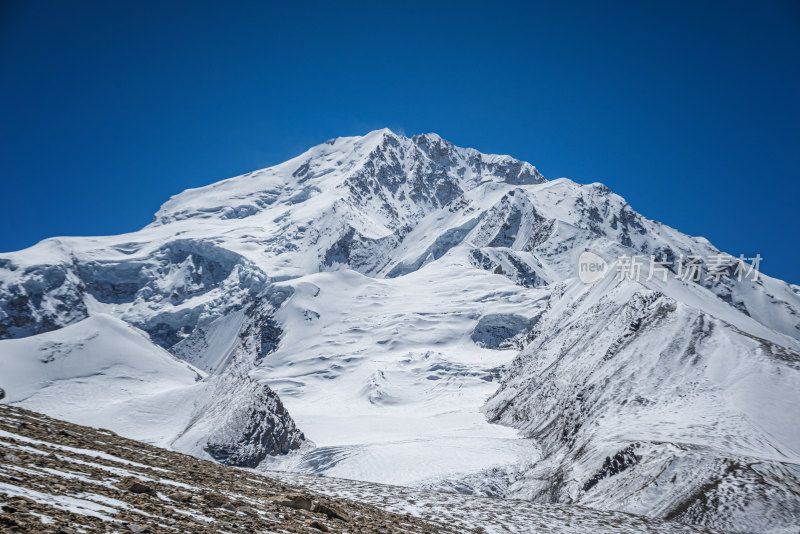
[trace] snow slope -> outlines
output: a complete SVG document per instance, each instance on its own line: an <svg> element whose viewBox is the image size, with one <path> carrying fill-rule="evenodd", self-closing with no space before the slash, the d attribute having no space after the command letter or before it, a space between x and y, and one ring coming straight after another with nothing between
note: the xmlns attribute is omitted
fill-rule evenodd
<svg viewBox="0 0 800 534"><path fill-rule="evenodd" d="M8 392L6 402L22 403L33 408L46 408L55 416L76 421L81 424L99 427L113 426L115 431L140 434L149 441L167 446L171 437L163 432L188 426L192 406L186 402L192 391L202 387L200 372L151 343L147 336L118 319L99 314L59 330L27 338L4 341L0 359L4 384ZM165 425L153 425L152 421L164 421Z"/></svg>
<svg viewBox="0 0 800 534"><path fill-rule="evenodd" d="M543 448L542 460L509 487L508 496L578 503L602 509L624 509L726 530L794 532L800 502L796 489L800 480L800 415L787 407L796 404L800 383L798 354L738 330L722 320L652 290L629 284L573 288L559 298L530 335L531 342L505 371L500 391L487 403L486 412L491 420L520 428Z"/></svg>
<svg viewBox="0 0 800 534"><path fill-rule="evenodd" d="M206 376L199 384L178 387L197 408L186 433L180 421L164 420L162 430L141 427L133 410L118 411L120 433L156 442L163 435L171 447L231 463L481 494L578 503L742 531L790 531L798 515L798 369L800 362L800 288L768 277L737 279L738 261L707 242L643 217L602 184L581 185L563 178L547 182L529 163L454 146L433 133L407 138L382 129L361 137L335 138L279 165L184 192L169 199L142 231L118 236L52 239L0 258L0 355L9 362L19 360L18 343L39 343L61 334L72 344L82 343L87 332L73 328L105 316L145 332L148 353L178 357ZM576 258L587 249L607 260L613 274L622 255L653 255L669 263L669 275L616 282L612 274L590 286L576 279ZM25 396L0 377L10 400L52 414L59 408L35 368L20 374ZM678 258L700 257L701 277L695 282L676 279ZM91 376L86 385L60 379L64 399L105 380ZM64 414L66 418L92 417L92 405ZM276 394L316 447L303 440ZM273 458L268 454L298 448L295 454Z"/></svg>
<svg viewBox="0 0 800 534"><path fill-rule="evenodd" d="M80 424L106 428L161 446L172 446L198 455L227 453L241 460L233 463L256 464L269 454L286 453L291 446L298 447L301 436L273 392L246 377L209 376L151 342L147 335L122 321L104 314L97 314L64 328L32 337L2 341L0 348L0 367L6 392L5 401L48 412L55 416ZM269 410L269 417L262 417L254 423L249 420L252 410ZM255 427L263 435L252 435Z"/></svg>
<svg viewBox="0 0 800 534"><path fill-rule="evenodd" d="M679 523L645 519L639 516L616 512L600 511L575 505L558 505L511 499L501 499L454 493L448 493L327 477L318 477L305 474L272 471L266 474L271 477L327 495L369 503L388 511L407 514L427 520L440 520L463 532L475 529L488 534L527 534L533 532L560 533L611 532L648 533L667 532L671 534L697 532L717 532Z"/></svg>
<svg viewBox="0 0 800 534"><path fill-rule="evenodd" d="M286 330L278 350L269 356L252 375L275 390L318 447L283 466L287 469L395 484L432 483L455 475L463 476L498 468L516 469L534 462L538 454L535 444L521 439L511 429L488 424L478 408L496 390L495 374L514 357L514 351L487 350L476 345L468 335L484 313L534 314L541 305L539 291L521 291L508 280L470 268L463 278L450 276L459 266L437 262L407 276L394 279L374 279L350 270L318 273L283 283L295 287L293 296L276 316ZM487 481L480 484L482 492L497 493L488 487Z"/></svg>

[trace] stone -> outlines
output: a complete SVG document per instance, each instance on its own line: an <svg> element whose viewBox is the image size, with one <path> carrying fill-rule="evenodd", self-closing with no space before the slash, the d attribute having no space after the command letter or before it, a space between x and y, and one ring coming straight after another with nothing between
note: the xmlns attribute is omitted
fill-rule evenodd
<svg viewBox="0 0 800 534"><path fill-rule="evenodd" d="M312 499L307 495L296 493L289 493L281 496L274 500L276 504L294 509L311 510L312 504Z"/></svg>
<svg viewBox="0 0 800 534"><path fill-rule="evenodd" d="M145 494L153 496L156 495L156 489L133 477L125 477L120 482L118 486L119 488L132 493L139 494Z"/></svg>
<svg viewBox="0 0 800 534"><path fill-rule="evenodd" d="M310 511L323 514L330 518L335 519L339 519L343 521L350 521L346 514L336 510L325 504L316 501L311 505Z"/></svg>
<svg viewBox="0 0 800 534"><path fill-rule="evenodd" d="M318 521L310 519L306 519L304 523L306 526L319 530L323 532L328 532L329 530L326 526Z"/></svg>
<svg viewBox="0 0 800 534"><path fill-rule="evenodd" d="M209 506L216 508L222 507L230 502L224 495L217 493L213 492L209 492L204 494L202 498L205 503Z"/></svg>
<svg viewBox="0 0 800 534"><path fill-rule="evenodd" d="M173 491L168 494L168 497L173 500L178 502L187 503L191 501L193 497L191 493L183 491Z"/></svg>

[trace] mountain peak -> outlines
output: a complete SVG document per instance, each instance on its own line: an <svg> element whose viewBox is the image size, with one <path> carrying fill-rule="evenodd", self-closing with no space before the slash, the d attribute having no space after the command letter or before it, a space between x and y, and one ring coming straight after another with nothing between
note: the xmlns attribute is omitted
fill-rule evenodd
<svg viewBox="0 0 800 534"><path fill-rule="evenodd" d="M410 138L383 127L360 136L334 138L280 164L198 188L187 190L169 199L153 218L156 225L187 219L243 219L280 205L293 205L324 193L334 202L342 186L351 187L357 182L367 180L362 186L370 188L369 179L391 188L391 194L397 193L400 184L406 183L412 189L420 187L427 189L443 187L454 192L463 192L485 182L498 182L516 185L534 184L546 181L533 165L505 155L484 154L474 149L458 147L434 133L416 135ZM431 197L424 195L417 198L420 203ZM441 206L442 196L433 203Z"/></svg>

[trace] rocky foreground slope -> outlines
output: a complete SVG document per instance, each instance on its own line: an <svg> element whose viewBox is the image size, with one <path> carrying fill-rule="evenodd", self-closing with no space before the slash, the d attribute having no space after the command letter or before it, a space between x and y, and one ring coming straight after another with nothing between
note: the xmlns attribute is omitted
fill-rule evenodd
<svg viewBox="0 0 800 534"><path fill-rule="evenodd" d="M692 533L705 531L676 523L646 519L622 513L599 512L578 507L554 506L500 499L488 499L342 480L274 473L293 480L289 483L246 469L227 467L126 439L109 431L78 426L15 407L0 404L0 531L53 533L96 532L170 533L177 532L269 532L416 533L525 532Z"/></svg>

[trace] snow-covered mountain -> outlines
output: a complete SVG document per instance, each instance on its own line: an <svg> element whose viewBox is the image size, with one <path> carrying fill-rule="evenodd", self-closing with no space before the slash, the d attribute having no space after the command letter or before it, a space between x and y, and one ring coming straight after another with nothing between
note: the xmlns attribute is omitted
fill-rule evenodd
<svg viewBox="0 0 800 534"><path fill-rule="evenodd" d="M28 249L0 256L0 383L7 401L80 423L103 425L127 436L226 462L463 492L585 504L737 531L790 531L800 515L800 288L766 276L738 278L742 263L699 239L645 218L601 184L580 185L564 178L548 182L530 163L456 147L434 134L406 138L381 129L361 137L333 139L279 165L182 193L166 201L147 228L120 236L48 239ZM616 280L615 271L631 255L666 259L670 272L657 273L645 264L639 279ZM610 273L592 285L581 282L576 271L578 256L588 250L607 260ZM678 279L680 257L700 260L698 281Z"/></svg>

